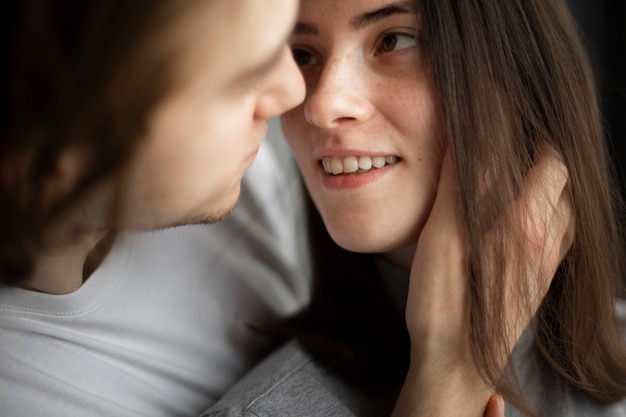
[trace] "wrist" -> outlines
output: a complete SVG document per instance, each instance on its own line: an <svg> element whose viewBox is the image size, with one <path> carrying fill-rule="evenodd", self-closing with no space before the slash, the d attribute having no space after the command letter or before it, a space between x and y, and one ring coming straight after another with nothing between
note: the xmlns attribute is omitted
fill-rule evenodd
<svg viewBox="0 0 626 417"><path fill-rule="evenodd" d="M416 365L413 361L393 412L392 417L414 417L418 416L439 417L482 417L492 392L475 369L467 369L463 366L451 367L447 364L440 365Z"/></svg>

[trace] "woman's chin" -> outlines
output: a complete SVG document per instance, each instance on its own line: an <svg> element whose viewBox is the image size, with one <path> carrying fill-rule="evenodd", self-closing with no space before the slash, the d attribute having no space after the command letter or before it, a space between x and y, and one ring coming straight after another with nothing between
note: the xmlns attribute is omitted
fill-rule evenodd
<svg viewBox="0 0 626 417"><path fill-rule="evenodd" d="M344 249L352 252L361 253L385 253L398 247L395 242L383 241L380 238L376 239L368 239L358 234L334 234L330 232L331 237L335 243Z"/></svg>

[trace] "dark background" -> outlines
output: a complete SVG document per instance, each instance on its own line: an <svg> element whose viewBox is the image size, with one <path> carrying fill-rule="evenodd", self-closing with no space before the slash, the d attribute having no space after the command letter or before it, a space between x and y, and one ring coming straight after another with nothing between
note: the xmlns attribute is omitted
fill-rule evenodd
<svg viewBox="0 0 626 417"><path fill-rule="evenodd" d="M605 129L611 151L619 173L622 193L626 199L626 0L567 0L573 15L576 19L593 63L598 84L602 110L605 121Z"/></svg>

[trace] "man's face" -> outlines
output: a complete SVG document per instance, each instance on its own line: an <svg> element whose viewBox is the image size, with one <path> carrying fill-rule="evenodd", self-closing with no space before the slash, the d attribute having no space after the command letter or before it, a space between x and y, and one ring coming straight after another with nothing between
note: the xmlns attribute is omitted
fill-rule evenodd
<svg viewBox="0 0 626 417"><path fill-rule="evenodd" d="M298 105L304 97L304 85L300 73L285 42L292 29L297 10L297 0L220 0L208 8L201 36L193 41L183 69L183 86L172 92L155 110L144 142L124 173L120 190L119 227L143 229L217 221L230 212L238 199L241 178L252 162L267 131L267 120Z"/></svg>

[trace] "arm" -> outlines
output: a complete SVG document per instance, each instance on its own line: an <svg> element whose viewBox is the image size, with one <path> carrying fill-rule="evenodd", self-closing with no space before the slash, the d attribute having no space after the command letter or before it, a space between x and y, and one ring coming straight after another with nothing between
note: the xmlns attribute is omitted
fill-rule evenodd
<svg viewBox="0 0 626 417"><path fill-rule="evenodd" d="M490 400L494 389L483 379L471 353L469 331L469 298L467 294L467 278L464 272L466 253L462 227L458 220L455 184L451 160L446 156L442 168L437 196L431 213L420 236L412 266L406 317L411 340L411 365L392 417L432 416L495 417L504 415L503 403L496 396ZM513 347L546 293L558 265L569 248L573 237L573 216L570 202L563 192L567 179L567 171L555 151L546 147L540 150L540 157L525 181L525 189L518 199L509 209L523 218L527 228L525 256L535 264L543 266L533 276L507 277L510 287L515 288L516 279L531 279L537 295L532 301L532 312L520 311L517 307L514 290L507 290L505 296L509 331L507 337ZM507 358L502 358L502 368Z"/></svg>

